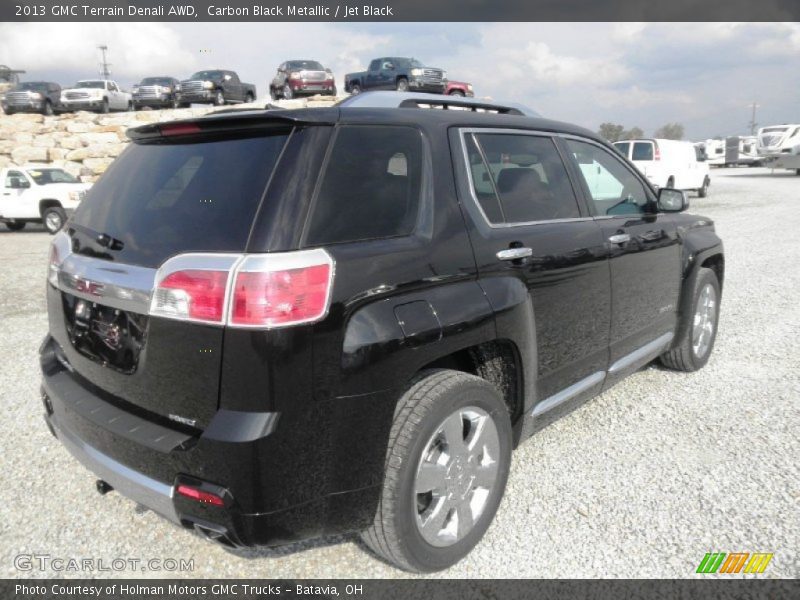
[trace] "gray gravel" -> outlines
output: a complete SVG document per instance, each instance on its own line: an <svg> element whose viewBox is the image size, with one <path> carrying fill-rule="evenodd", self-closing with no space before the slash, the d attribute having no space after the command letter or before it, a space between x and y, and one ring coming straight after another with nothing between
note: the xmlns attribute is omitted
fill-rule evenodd
<svg viewBox="0 0 800 600"><path fill-rule="evenodd" d="M721 169L712 171L713 184L708 199L692 199L693 211L712 217L725 242L727 268L719 336L714 354L704 371L688 375L650 366L526 442L515 454L506 497L484 541L466 559L445 574L450 577L690 577L706 551L776 553L764 577L800 577L800 440L800 266L800 176L761 169ZM194 570L186 576L247 577L398 577L406 575L378 561L353 537L328 538L282 548L231 552L172 525L114 493L102 498L93 489L94 478L74 461L44 427L38 392L37 348L47 329L43 298L48 236L40 230L0 234L2 336L0 342L0 403L6 411L0 422L0 454L3 458L0 493L0 577L79 574L48 571L20 572L13 565L17 554L47 554L53 557L138 558L194 559ZM117 575L155 576L160 573L125 570Z"/></svg>

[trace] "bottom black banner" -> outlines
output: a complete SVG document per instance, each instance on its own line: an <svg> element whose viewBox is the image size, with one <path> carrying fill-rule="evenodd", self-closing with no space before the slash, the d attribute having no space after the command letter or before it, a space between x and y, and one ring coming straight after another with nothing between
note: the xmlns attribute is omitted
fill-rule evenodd
<svg viewBox="0 0 800 600"><path fill-rule="evenodd" d="M216 600L251 600L269 598L307 599L422 600L434 599L473 600L510 600L534 598L575 600L588 599L662 598L667 599L762 599L776 600L800 598L800 580L708 579L678 580L356 580L227 580L200 579L106 580L81 579L55 580L6 580L0 580L0 597L4 600L29 598L63 600L69 599L136 600L170 599L175 600L211 599Z"/></svg>

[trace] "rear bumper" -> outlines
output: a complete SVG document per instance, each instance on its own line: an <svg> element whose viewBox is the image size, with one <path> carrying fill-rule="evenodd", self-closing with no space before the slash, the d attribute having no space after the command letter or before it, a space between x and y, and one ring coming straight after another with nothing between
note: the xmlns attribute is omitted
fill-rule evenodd
<svg viewBox="0 0 800 600"><path fill-rule="evenodd" d="M83 466L125 496L183 527L195 528L213 540L231 546L278 545L323 535L347 532L365 528L375 515L379 492L379 478L352 477L359 468L338 459L336 449L331 447L328 432L332 424L343 423L343 414L314 412L310 415L285 415L286 427L277 427L284 416L277 413L248 413L220 410L205 431L173 428L168 421L112 399L72 370L57 342L48 335L40 350L45 420L51 431ZM175 493L179 483L187 483L213 486L227 499L224 507L202 504ZM375 444L377 464L382 464L385 448ZM367 406L375 403L376 395L362 399ZM344 413L351 413L353 406L342 402ZM351 441L355 436L343 431L342 438Z"/></svg>

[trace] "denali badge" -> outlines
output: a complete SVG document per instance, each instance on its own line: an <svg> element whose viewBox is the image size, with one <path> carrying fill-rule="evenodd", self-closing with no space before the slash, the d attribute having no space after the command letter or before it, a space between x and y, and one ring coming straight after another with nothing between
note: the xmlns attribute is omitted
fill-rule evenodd
<svg viewBox="0 0 800 600"><path fill-rule="evenodd" d="M196 419L191 419L177 415L173 414L169 414L169 419L176 421L189 426L195 426L196 422Z"/></svg>

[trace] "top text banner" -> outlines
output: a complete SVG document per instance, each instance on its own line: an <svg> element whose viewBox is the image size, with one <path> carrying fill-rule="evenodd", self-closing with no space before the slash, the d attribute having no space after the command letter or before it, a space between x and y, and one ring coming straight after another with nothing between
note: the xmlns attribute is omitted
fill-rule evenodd
<svg viewBox="0 0 800 600"><path fill-rule="evenodd" d="M67 0L0 0L0 22L29 21L65 22L153 21L307 22L318 21L425 22L482 22L615 21L684 21L800 21L800 0L639 0L320 0L173 0L80 0L74 3Z"/></svg>

